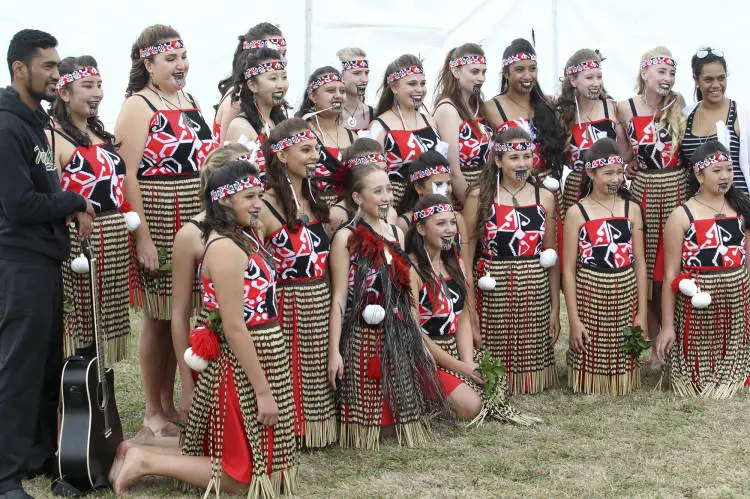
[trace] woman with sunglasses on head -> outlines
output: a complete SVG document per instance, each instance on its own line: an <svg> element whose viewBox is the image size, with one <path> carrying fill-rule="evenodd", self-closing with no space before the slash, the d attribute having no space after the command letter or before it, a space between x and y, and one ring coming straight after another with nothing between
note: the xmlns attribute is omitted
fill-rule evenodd
<svg viewBox="0 0 750 499"><path fill-rule="evenodd" d="M734 167L733 187L748 194L750 183L750 114L734 100L726 98L727 76L727 64L722 51L707 47L700 50L692 57L691 64L695 86L695 95L697 103L686 108L684 112L688 115L685 133L682 143L681 152L683 162L687 164L697 148L702 144L712 140L718 140L730 151Z"/></svg>
<svg viewBox="0 0 750 499"><path fill-rule="evenodd" d="M426 82L421 61L415 55L405 54L392 61L386 68L379 101L375 113L377 117L370 126L370 135L383 145L384 153L394 194L393 205L397 207L406 190L409 164L423 152L436 148L441 140L433 118L427 113L422 112L426 90Z"/></svg>
<svg viewBox="0 0 750 499"><path fill-rule="evenodd" d="M669 361L672 389L682 396L721 399L732 397L742 388L750 371L750 341L748 337L748 292L750 285L747 254L750 241L750 198L733 186L734 168L728 149L717 141L710 141L698 147L692 156L693 166L689 181L691 198L671 213L664 228L665 280L662 297L662 328L653 346L656 358Z"/></svg>
<svg viewBox="0 0 750 499"><path fill-rule="evenodd" d="M373 108L365 103L365 95L370 73L369 64L365 51L356 47L347 47L339 50L336 54L342 64L341 75L345 88L346 96L342 106L341 118L345 127L355 133L360 130L366 129L374 117Z"/></svg>
<svg viewBox="0 0 750 499"><path fill-rule="evenodd" d="M483 117L479 115L481 101L481 88L486 79L486 60L482 49L478 44L468 43L450 50L446 58L436 87L437 103L433 114L439 134L449 144L447 156L449 161L455 196L458 201L463 202L467 187L477 179L489 153L491 138L491 132Z"/></svg>
<svg viewBox="0 0 750 499"><path fill-rule="evenodd" d="M653 338L659 332L660 300L664 266L663 255L663 228L667 218L674 208L687 199L687 171L681 163L679 153L685 129L685 118L681 111L685 105L682 96L672 90L675 82L676 62L666 47L656 47L643 54L636 82L636 96L618 103L618 115L627 133L632 150L623 156L626 161L633 160L627 170L628 177L632 179L630 190L641 205L641 210L645 220L645 252L649 283L649 336Z"/></svg>
<svg viewBox="0 0 750 499"><path fill-rule="evenodd" d="M287 63L287 54L286 41L279 27L266 22L262 22L250 28L246 34L238 37L239 41L233 56L232 69L230 76L220 81L218 87L221 97L219 103L215 106L216 110L212 131L217 144L222 144L225 139L223 134L228 128L232 120L242 111L239 101L239 93L244 84L245 63L249 54L261 48L266 48L278 51L280 60L285 64Z"/></svg>
<svg viewBox="0 0 750 499"><path fill-rule="evenodd" d="M168 26L154 25L145 29L134 43L130 54L132 65L125 101L115 126L116 141L126 166L125 197L141 218L141 226L133 232L136 258L131 275L131 302L145 313L139 343L139 357L146 401L144 424L157 434L163 433L174 434L177 430L169 421L179 418L172 399L176 365L170 331L171 305L171 273L162 269L171 263L172 242L181 225L201 211L199 188L199 172L207 156L215 147L211 132L192 96L184 92L189 66L186 49L176 30Z"/></svg>

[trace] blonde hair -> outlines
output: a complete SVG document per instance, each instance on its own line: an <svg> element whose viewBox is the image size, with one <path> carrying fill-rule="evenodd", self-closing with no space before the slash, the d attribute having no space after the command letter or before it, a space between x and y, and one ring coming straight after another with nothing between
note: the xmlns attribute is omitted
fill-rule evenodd
<svg viewBox="0 0 750 499"><path fill-rule="evenodd" d="M235 159L240 156L249 152L247 148L241 144L236 142L232 143L227 143L211 152L207 157L200 172L200 192L203 193L208 179L217 168Z"/></svg>
<svg viewBox="0 0 750 499"><path fill-rule="evenodd" d="M665 107L669 106L665 113L659 112L658 121L659 128L663 128L667 126L671 127L672 149L676 155L686 128L686 118L682 112L677 94L671 92L667 96L663 97L658 106L659 111ZM642 55L641 61L656 57L672 57L670 50L663 46L656 46ZM639 68L636 80L635 87L636 94L641 95L645 94L645 82L642 77L642 71L639 62Z"/></svg>
<svg viewBox="0 0 750 499"><path fill-rule="evenodd" d="M342 62L356 59L365 58L367 57L366 53L363 49L356 47L346 47L337 51L336 55Z"/></svg>

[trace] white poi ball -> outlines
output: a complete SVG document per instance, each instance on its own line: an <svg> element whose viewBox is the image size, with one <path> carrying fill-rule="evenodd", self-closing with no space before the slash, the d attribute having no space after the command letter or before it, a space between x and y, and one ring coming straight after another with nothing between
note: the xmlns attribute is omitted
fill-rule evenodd
<svg viewBox="0 0 750 499"><path fill-rule="evenodd" d="M88 273L90 269L88 260L83 253L79 255L79 256L72 260L71 264L71 268L74 273L80 274L84 274Z"/></svg>
<svg viewBox="0 0 750 499"><path fill-rule="evenodd" d="M558 258L558 254L554 248L548 248L540 253L540 265L544 268L550 268L554 266L557 262Z"/></svg>
<svg viewBox="0 0 750 499"><path fill-rule="evenodd" d="M385 315L385 311L383 307L377 304L368 304L362 312L362 316L366 323L370 325L376 325L381 323L384 319Z"/></svg>
<svg viewBox="0 0 750 499"><path fill-rule="evenodd" d="M185 351L183 357L187 365L193 370L198 372L202 372L207 368L209 364L207 360L199 356L194 353L191 347L188 347Z"/></svg>
<svg viewBox="0 0 750 499"><path fill-rule="evenodd" d="M128 232L132 232L139 228L141 224L141 220L137 212L133 211L130 211L123 214Z"/></svg>
<svg viewBox="0 0 750 499"><path fill-rule="evenodd" d="M491 276L488 271L485 275L478 280L478 287L482 290L486 291L493 290L496 286L496 280Z"/></svg>
<svg viewBox="0 0 750 499"><path fill-rule="evenodd" d="M686 278L679 281L679 288L680 292L689 297L694 297L698 292L698 288L695 280Z"/></svg>
<svg viewBox="0 0 750 499"><path fill-rule="evenodd" d="M544 178L542 183L545 188L553 192L559 191L560 187L560 182L556 179L548 175Z"/></svg>
<svg viewBox="0 0 750 499"><path fill-rule="evenodd" d="M691 302L694 308L699 309L704 309L709 307L712 301L710 294L706 292L699 291L696 295L691 298Z"/></svg>

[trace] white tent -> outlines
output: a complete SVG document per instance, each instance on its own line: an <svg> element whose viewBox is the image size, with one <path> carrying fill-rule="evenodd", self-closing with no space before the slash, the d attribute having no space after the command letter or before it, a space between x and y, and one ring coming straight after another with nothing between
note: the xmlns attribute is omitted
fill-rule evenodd
<svg viewBox="0 0 750 499"><path fill-rule="evenodd" d="M294 0L246 3L225 0L203 1L188 0L175 4L139 1L117 2L83 0L73 3L38 0L32 3L8 2L0 12L0 46L6 47L14 32L29 27L46 30L58 37L60 56L91 54L97 58L103 74L106 96L101 109L102 118L111 127L117 117L128 75L130 46L143 27L155 23L169 23L179 30L188 49L191 66L188 85L210 121L218 97L217 82L228 74L238 35L259 21L269 21L280 25L289 44L290 103L299 104L309 70L336 62L335 51L344 46L360 46L367 51L372 70L368 99L373 104L387 63L404 52L419 54L424 60L430 92L447 50L466 41L481 42L488 56L489 76L483 95L494 96L499 86L500 60L503 49L513 38L536 36L540 85L547 94L557 93L560 76L567 57L580 47L598 48L608 58L604 65L605 86L617 100L631 96L641 54L656 45L667 45L679 62L676 87L691 103L693 88L689 57L702 45L723 48L730 68L729 96L750 104L750 66L742 64L742 47L748 46L750 36L745 25L750 4L737 0L712 2L681 1L551 0L518 1L498 0L434 0L430 2L411 0L348 0ZM9 84L8 72L0 69L0 86Z"/></svg>

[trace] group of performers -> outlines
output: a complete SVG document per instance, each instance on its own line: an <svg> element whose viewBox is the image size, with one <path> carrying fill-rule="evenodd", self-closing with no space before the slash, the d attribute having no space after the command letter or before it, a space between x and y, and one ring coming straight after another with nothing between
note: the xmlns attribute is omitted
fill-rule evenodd
<svg viewBox="0 0 750 499"><path fill-rule="evenodd" d="M556 99L544 93L537 82L537 57L532 43L517 38L503 51L501 94L483 100L488 61L482 47L471 42L452 49L443 62L432 113L426 108L427 87L421 60L405 53L387 65L376 107L364 103L370 65L362 48L339 49L340 67L324 66L310 74L298 112L291 118L287 104L286 41L277 26L261 22L239 38L230 76L219 84L220 97L213 126L207 123L196 100L184 90L189 69L186 46L174 28L156 24L145 29L133 44L127 96L112 135L97 117L103 79L92 56L69 57L61 60L49 134L62 189L88 197L96 212L90 241L100 258L100 300L109 362L126 355L130 306L144 312L138 351L145 398L144 432L122 446L109 477L118 495L145 474L167 476L199 487L267 497L294 491L299 449L339 445L373 449L388 431L409 447L430 439L428 416L438 413L468 422L484 411L499 421L527 424L535 420L507 406L506 394L539 393L557 384L554 356L563 302L569 319L568 386L575 392L624 395L639 387L641 361L623 346L627 330L655 339L651 365L667 364L674 389L684 395L726 398L739 391L750 373L747 248L750 213L749 122L738 103L726 97L727 65L722 53L709 47L696 52L691 62L697 104L689 108L673 89L677 64L664 46L646 52L636 70L636 95L617 103L604 90L602 54L585 48L574 53L562 69L562 92ZM92 343L86 279L63 265L65 291L74 306L65 319L67 353ZM484 349L507 369L497 397L486 397L476 354ZM173 404L174 373L178 366L182 386L179 406ZM80 251L76 232L71 228L71 261Z"/></svg>

